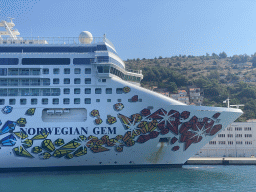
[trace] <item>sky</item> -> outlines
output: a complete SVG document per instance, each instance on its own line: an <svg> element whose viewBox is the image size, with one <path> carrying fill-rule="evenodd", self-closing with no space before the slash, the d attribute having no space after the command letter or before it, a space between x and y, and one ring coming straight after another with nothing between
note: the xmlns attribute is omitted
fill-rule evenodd
<svg viewBox="0 0 256 192"><path fill-rule="evenodd" d="M19 30L21 37L78 37L81 31L90 31L94 37L103 37L103 33L113 43L120 57L124 60L131 59L144 58L148 59L158 57L170 57L178 55L193 55L197 56L215 53L218 54L224 51L230 56L244 54L250 55L256 53L256 1L222 0L209 1L203 0L105 0L0 0L0 20L6 20L10 17L14 18L15 28Z"/></svg>

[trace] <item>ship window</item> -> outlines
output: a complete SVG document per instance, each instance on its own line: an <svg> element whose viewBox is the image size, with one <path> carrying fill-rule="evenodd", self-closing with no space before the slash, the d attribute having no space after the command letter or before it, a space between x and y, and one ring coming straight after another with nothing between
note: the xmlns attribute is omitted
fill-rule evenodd
<svg viewBox="0 0 256 192"><path fill-rule="evenodd" d="M75 68L74 73L75 74L80 74L81 73L81 69L79 68Z"/></svg>
<svg viewBox="0 0 256 192"><path fill-rule="evenodd" d="M70 69L69 68L65 68L64 70L64 74L70 74Z"/></svg>
<svg viewBox="0 0 256 192"><path fill-rule="evenodd" d="M7 89L0 89L0 96L7 96Z"/></svg>
<svg viewBox="0 0 256 192"><path fill-rule="evenodd" d="M17 58L0 58L0 65L18 65L19 61L19 59Z"/></svg>
<svg viewBox="0 0 256 192"><path fill-rule="evenodd" d="M79 78L75 78L74 80L74 84L80 84L81 83L81 79Z"/></svg>
<svg viewBox="0 0 256 192"><path fill-rule="evenodd" d="M70 79L69 78L65 78L64 80L64 84L70 84Z"/></svg>
<svg viewBox="0 0 256 192"><path fill-rule="evenodd" d="M119 99L116 101L121 102L121 99Z"/></svg>
<svg viewBox="0 0 256 192"><path fill-rule="evenodd" d="M64 98L63 100L63 104L69 104L70 103L70 99L68 98Z"/></svg>
<svg viewBox="0 0 256 192"><path fill-rule="evenodd" d="M103 73L103 66L97 66L98 73Z"/></svg>
<svg viewBox="0 0 256 192"><path fill-rule="evenodd" d="M18 89L8 89L8 96L18 96Z"/></svg>
<svg viewBox="0 0 256 192"><path fill-rule="evenodd" d="M41 85L40 84L40 79L30 79L30 85L37 86Z"/></svg>
<svg viewBox="0 0 256 192"><path fill-rule="evenodd" d="M59 96L60 94L60 89L58 88L52 88L51 91L51 96Z"/></svg>
<svg viewBox="0 0 256 192"><path fill-rule="evenodd" d="M25 65L69 65L70 63L70 58L23 58L22 60L22 64Z"/></svg>
<svg viewBox="0 0 256 192"><path fill-rule="evenodd" d="M85 98L85 104L91 104L91 98Z"/></svg>
<svg viewBox="0 0 256 192"><path fill-rule="evenodd" d="M116 91L117 94L122 94L123 93L123 89L121 88L117 88Z"/></svg>
<svg viewBox="0 0 256 192"><path fill-rule="evenodd" d="M31 89L31 95L34 96L39 96L40 89Z"/></svg>
<svg viewBox="0 0 256 192"><path fill-rule="evenodd" d="M96 99L96 102L100 102L100 99Z"/></svg>
<svg viewBox="0 0 256 192"><path fill-rule="evenodd" d="M21 95L22 96L29 96L30 95L29 90L28 88L24 89L20 89Z"/></svg>
<svg viewBox="0 0 256 192"><path fill-rule="evenodd" d="M111 99L107 99L107 102L111 102Z"/></svg>
<svg viewBox="0 0 256 192"><path fill-rule="evenodd" d="M85 94L91 94L91 88L85 88Z"/></svg>
<svg viewBox="0 0 256 192"><path fill-rule="evenodd" d="M74 90L74 94L80 94L80 88L75 88Z"/></svg>
<svg viewBox="0 0 256 192"><path fill-rule="evenodd" d="M52 101L52 105L53 103L54 105L59 104L59 99L58 98L54 98Z"/></svg>
<svg viewBox="0 0 256 192"><path fill-rule="evenodd" d="M102 89L100 88L95 88L95 94L101 94L102 93Z"/></svg>
<svg viewBox="0 0 256 192"><path fill-rule="evenodd" d="M24 99L20 99L20 105L26 105L26 101L28 100Z"/></svg>
<svg viewBox="0 0 256 192"><path fill-rule="evenodd" d="M47 98L43 98L42 101L43 106L44 105L48 104L48 99Z"/></svg>
<svg viewBox="0 0 256 192"><path fill-rule="evenodd" d="M30 75L40 75L40 69L30 69Z"/></svg>
<svg viewBox="0 0 256 192"><path fill-rule="evenodd" d="M65 88L64 90L64 94L70 94L70 89L69 88Z"/></svg>
<svg viewBox="0 0 256 192"><path fill-rule="evenodd" d="M102 82L106 82L106 79L102 79Z"/></svg>
<svg viewBox="0 0 256 192"><path fill-rule="evenodd" d="M0 68L0 76L6 76L7 74L7 68Z"/></svg>
<svg viewBox="0 0 256 192"><path fill-rule="evenodd" d="M43 80L43 85L50 85L50 79L43 79L42 82Z"/></svg>
<svg viewBox="0 0 256 192"><path fill-rule="evenodd" d="M13 76L19 75L18 74L18 69L16 68L9 68L8 71L8 75Z"/></svg>
<svg viewBox="0 0 256 192"><path fill-rule="evenodd" d="M29 79L21 79L21 81L20 81L22 86L28 86L29 84Z"/></svg>
<svg viewBox="0 0 256 192"><path fill-rule="evenodd" d="M107 49L106 45L97 45L97 50L100 51L107 51Z"/></svg>
<svg viewBox="0 0 256 192"><path fill-rule="evenodd" d="M16 101L15 99L9 99L9 105L15 105Z"/></svg>
<svg viewBox="0 0 256 192"><path fill-rule="evenodd" d="M8 82L7 84L7 79L0 79L0 85L3 86L7 86Z"/></svg>
<svg viewBox="0 0 256 192"><path fill-rule="evenodd" d="M42 96L50 96L50 89L43 89L41 90L42 92Z"/></svg>
<svg viewBox="0 0 256 192"><path fill-rule="evenodd" d="M59 74L60 73L60 69L58 68L54 68L53 70L53 74Z"/></svg>
<svg viewBox="0 0 256 192"><path fill-rule="evenodd" d="M91 78L85 78L85 84L91 84Z"/></svg>
<svg viewBox="0 0 256 192"><path fill-rule="evenodd" d="M37 103L37 99L33 98L32 100L31 98L31 105L36 105Z"/></svg>
<svg viewBox="0 0 256 192"><path fill-rule="evenodd" d="M8 79L8 85L11 86L18 86L18 79Z"/></svg>
<svg viewBox="0 0 256 192"><path fill-rule="evenodd" d="M106 88L106 94L112 94L112 88Z"/></svg>
<svg viewBox="0 0 256 192"><path fill-rule="evenodd" d="M109 56L99 56L98 55L97 60L98 63L109 62Z"/></svg>
<svg viewBox="0 0 256 192"><path fill-rule="evenodd" d="M91 68L85 68L85 74L91 74Z"/></svg>
<svg viewBox="0 0 256 192"><path fill-rule="evenodd" d="M73 60L73 64L90 64L94 62L94 58L74 58Z"/></svg>
<svg viewBox="0 0 256 192"><path fill-rule="evenodd" d="M4 99L0 99L0 105L4 105L5 104L5 100Z"/></svg>
<svg viewBox="0 0 256 192"><path fill-rule="evenodd" d="M59 84L59 79L58 78L54 78L53 80L53 84Z"/></svg>
<svg viewBox="0 0 256 192"><path fill-rule="evenodd" d="M29 75L29 69L25 68L23 69L19 69L19 75Z"/></svg>
<svg viewBox="0 0 256 192"><path fill-rule="evenodd" d="M74 104L80 104L80 98L75 98L74 100Z"/></svg>
<svg viewBox="0 0 256 192"><path fill-rule="evenodd" d="M48 68L44 68L43 70L43 74L49 74L49 69Z"/></svg>

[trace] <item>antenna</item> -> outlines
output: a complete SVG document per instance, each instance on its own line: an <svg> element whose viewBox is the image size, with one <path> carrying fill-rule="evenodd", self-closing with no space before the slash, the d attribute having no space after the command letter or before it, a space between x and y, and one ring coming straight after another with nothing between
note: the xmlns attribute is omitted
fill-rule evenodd
<svg viewBox="0 0 256 192"><path fill-rule="evenodd" d="M7 17L9 18L11 23L14 23L11 21L15 18Z"/></svg>

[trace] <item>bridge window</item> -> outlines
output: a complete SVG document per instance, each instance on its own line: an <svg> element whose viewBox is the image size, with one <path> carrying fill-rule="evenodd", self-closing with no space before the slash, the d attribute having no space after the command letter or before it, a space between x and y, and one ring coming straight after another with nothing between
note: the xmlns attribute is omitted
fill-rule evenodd
<svg viewBox="0 0 256 192"><path fill-rule="evenodd" d="M22 60L22 64L25 65L69 65L70 63L70 58L23 58Z"/></svg>
<svg viewBox="0 0 256 192"><path fill-rule="evenodd" d="M0 58L0 65L18 65L19 61L19 59L17 58Z"/></svg>

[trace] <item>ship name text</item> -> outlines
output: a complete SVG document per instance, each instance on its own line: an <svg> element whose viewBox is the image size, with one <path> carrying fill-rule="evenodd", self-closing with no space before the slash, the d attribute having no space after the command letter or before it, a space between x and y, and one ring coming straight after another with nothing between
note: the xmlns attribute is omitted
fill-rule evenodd
<svg viewBox="0 0 256 192"><path fill-rule="evenodd" d="M87 135L88 133L88 127L49 127L45 128L20 128L20 131L25 133L29 135L38 135L44 133L49 133L49 135L83 135L83 134ZM95 127L92 129L92 133L89 134L99 135L104 134L110 135L111 134L116 134L116 127Z"/></svg>

